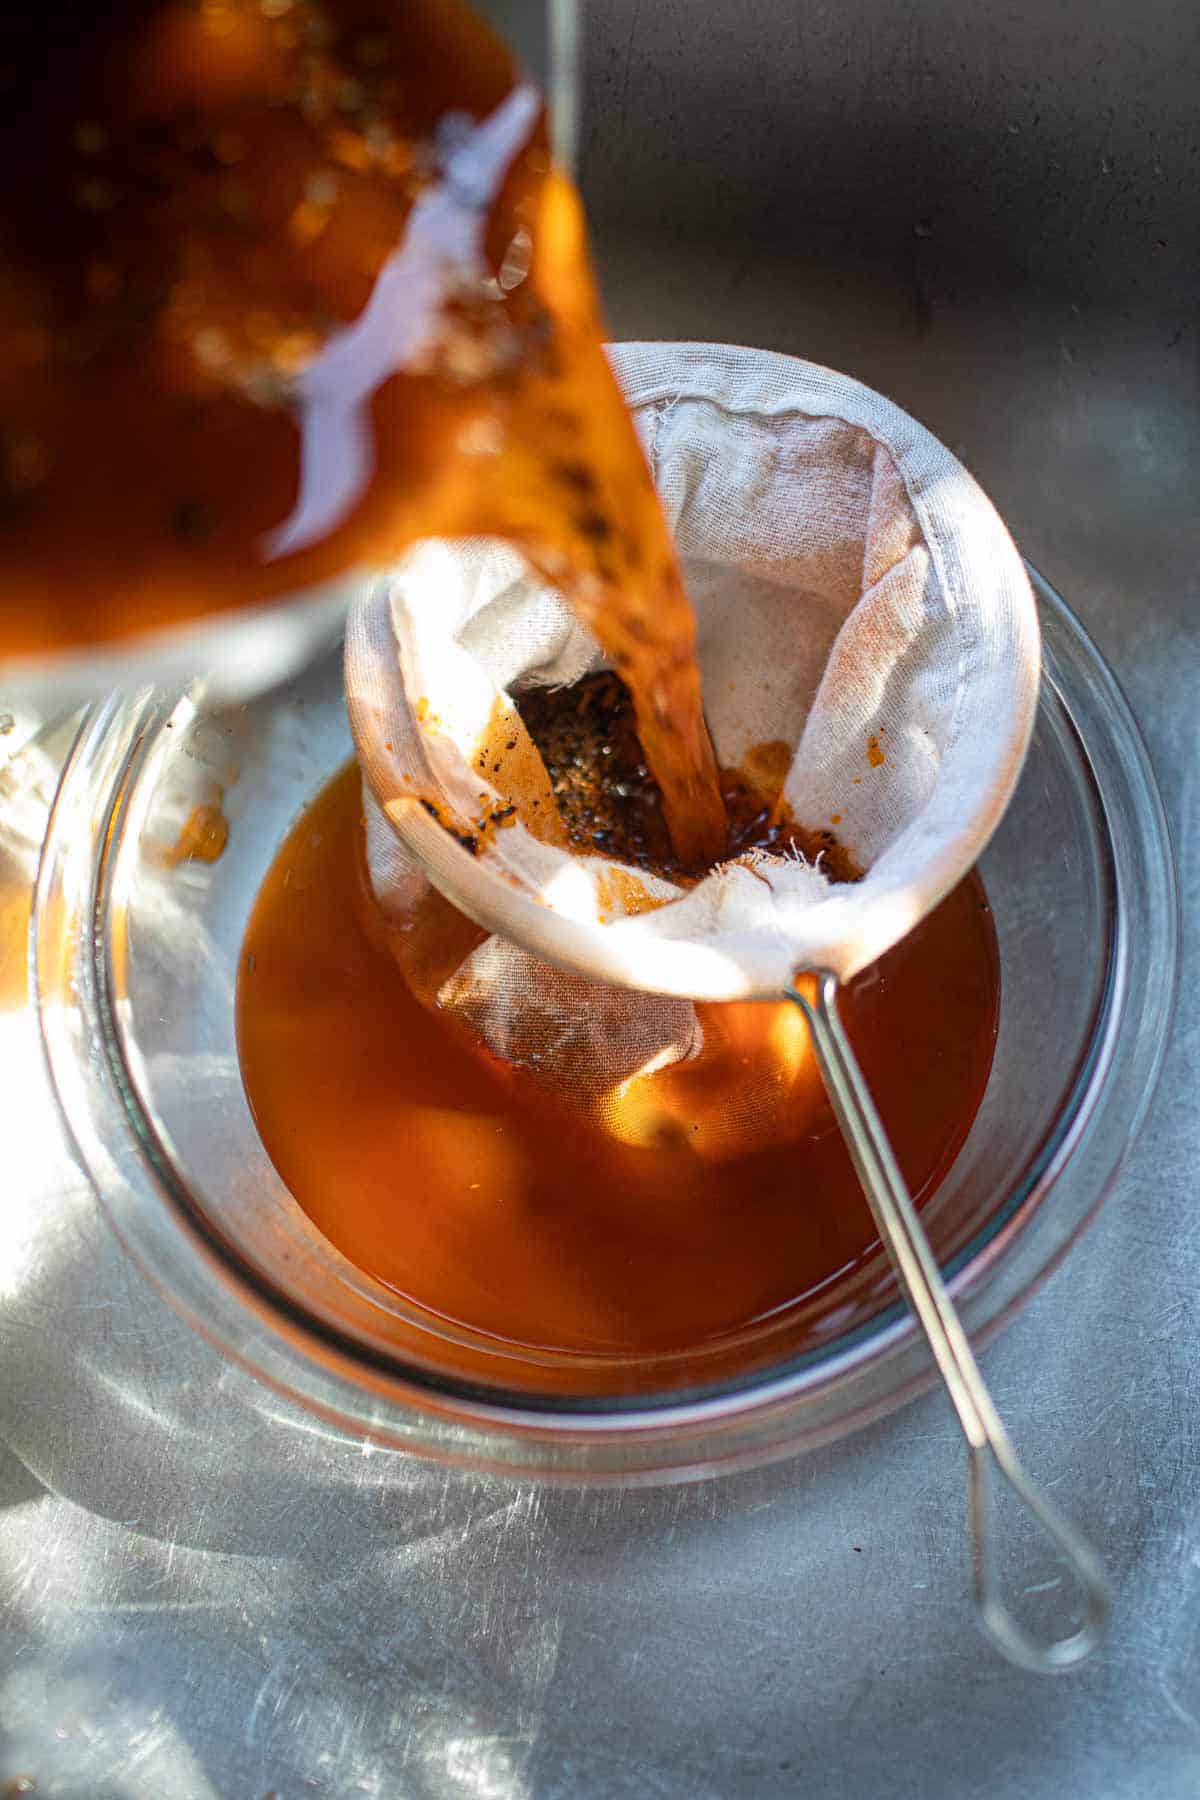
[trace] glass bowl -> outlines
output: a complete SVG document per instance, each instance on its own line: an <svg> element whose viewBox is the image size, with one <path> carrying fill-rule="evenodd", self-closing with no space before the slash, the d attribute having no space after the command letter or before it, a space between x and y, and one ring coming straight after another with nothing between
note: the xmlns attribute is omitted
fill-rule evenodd
<svg viewBox="0 0 1200 1800"><path fill-rule="evenodd" d="M237 964L248 914L281 839L315 792L351 752L335 655L270 693L235 707L156 688L102 702L86 716L64 774L44 847L32 925L38 1007L50 1073L69 1134L118 1235L154 1284L215 1346L346 1433L465 1465L553 1479L678 1479L791 1452L835 1437L899 1405L932 1379L930 1360L880 1251L812 1309L801 1339L756 1327L732 1355L687 1359L687 1386L669 1365L636 1371L601 1358L571 1394L556 1390L555 1359L508 1367L493 1346L429 1318L346 1262L293 1201L260 1145L239 1078L234 1011ZM1002 973L999 1035L988 1090L966 1143L922 1216L972 1336L992 1332L1053 1268L1095 1211L1146 1111L1168 1034L1177 967L1178 903L1167 825L1144 746L1117 684L1064 602L1035 574L1044 635L1044 674L1036 731L1017 794L981 864L997 928ZM229 843L215 861L176 861L169 852L193 807L219 803L229 823Z"/></svg>

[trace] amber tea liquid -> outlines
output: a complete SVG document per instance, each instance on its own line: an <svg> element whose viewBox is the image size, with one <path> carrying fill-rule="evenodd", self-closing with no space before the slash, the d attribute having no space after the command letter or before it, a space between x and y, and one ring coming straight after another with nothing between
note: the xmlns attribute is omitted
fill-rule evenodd
<svg viewBox="0 0 1200 1800"><path fill-rule="evenodd" d="M622 1358L620 1383L638 1385L637 1359L676 1354L674 1381L739 1332L773 1329L782 1345L805 1343L826 1304L840 1303L877 1247L871 1217L819 1083L808 1084L786 1140L724 1160L708 1160L677 1144L640 1149L616 1141L594 1120L554 1101L527 1072L511 1069L501 1078L438 1017L415 1001L395 960L372 929L363 855L359 774L351 766L318 796L283 844L262 889L245 937L237 993L238 1041L244 1083L263 1142L286 1185L317 1226L350 1260L430 1316L488 1335L505 1355L496 1379L512 1381L520 1347L566 1356L554 1383L571 1387L570 1356ZM874 969L849 986L841 999L848 1030L918 1204L931 1197L967 1135L988 1079L998 1018L998 963L993 925L980 879L973 874Z"/></svg>

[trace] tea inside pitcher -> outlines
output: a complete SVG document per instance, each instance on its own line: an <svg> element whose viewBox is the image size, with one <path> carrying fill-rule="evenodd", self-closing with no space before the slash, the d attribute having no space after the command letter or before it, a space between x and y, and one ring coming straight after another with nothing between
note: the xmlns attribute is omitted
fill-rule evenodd
<svg viewBox="0 0 1200 1800"><path fill-rule="evenodd" d="M498 535L565 591L628 682L676 851L689 863L711 862L722 847L721 808L694 663L692 622L645 461L605 358L578 197L549 157L543 105L489 27L457 0L127 0L81 8L50 0L7 21L0 85L0 154L11 173L0 200L0 660L101 642L314 589L354 567L384 567L418 536Z"/></svg>

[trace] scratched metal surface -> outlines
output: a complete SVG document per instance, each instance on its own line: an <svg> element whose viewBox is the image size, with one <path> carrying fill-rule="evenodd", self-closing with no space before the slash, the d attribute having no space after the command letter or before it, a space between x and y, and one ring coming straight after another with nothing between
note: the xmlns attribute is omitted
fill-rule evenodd
<svg viewBox="0 0 1200 1800"><path fill-rule="evenodd" d="M59 1142L24 1001L20 922L55 745L13 756L0 800L0 1145L0 1780L29 1776L53 1800L298 1800L302 1798L863 1796L867 1800L1085 1796L1085 1800L1194 1800L1200 1789L1200 1106L1200 953L1188 911L1182 1005L1152 1118L1097 1226L982 1360L1027 1461L1104 1547L1117 1590L1111 1643L1084 1671L1047 1684L1000 1665L979 1640L964 1593L961 1454L945 1403L934 1394L852 1441L796 1463L694 1487L631 1493L554 1492L459 1476L343 1443L222 1364L150 1293L111 1239ZM1194 98L1198 56L1190 3L915 5L609 0L592 28L586 165L616 333L742 338L837 363L895 394L960 450L994 493L1029 553L1074 603L1124 680L1149 738L1177 836L1185 896L1200 891L1200 627Z"/></svg>

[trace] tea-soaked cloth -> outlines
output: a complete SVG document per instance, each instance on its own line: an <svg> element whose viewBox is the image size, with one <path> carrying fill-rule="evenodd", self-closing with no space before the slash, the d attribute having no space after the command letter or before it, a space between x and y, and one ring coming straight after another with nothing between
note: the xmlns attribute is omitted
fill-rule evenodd
<svg viewBox="0 0 1200 1800"><path fill-rule="evenodd" d="M487 540L422 543L398 567L387 591L363 595L347 623L346 696L365 785L371 884L387 918L410 925L433 879L492 934L448 974L438 997L503 1057L517 1058L533 1011L542 1048L558 1034L572 1084L605 1096L636 1075L697 1055L704 1039L691 1001L779 995L800 966L852 977L905 935L972 866L995 828L1019 776L1036 709L1041 648L1034 600L1019 554L993 507L964 468L927 430L880 395L841 374L768 352L698 344L617 345L611 353L653 470L695 612L706 713L720 764L738 768L763 745L786 745L783 798L799 825L833 831L866 875L854 884L831 881L818 862L757 850L719 867L689 890L571 847L558 821L545 770L510 696L524 686L570 683L603 662L593 638L511 547ZM516 814L486 827L515 802Z"/></svg>

